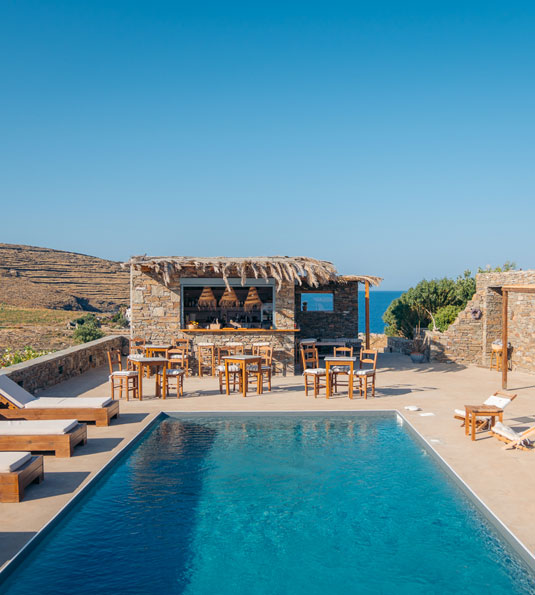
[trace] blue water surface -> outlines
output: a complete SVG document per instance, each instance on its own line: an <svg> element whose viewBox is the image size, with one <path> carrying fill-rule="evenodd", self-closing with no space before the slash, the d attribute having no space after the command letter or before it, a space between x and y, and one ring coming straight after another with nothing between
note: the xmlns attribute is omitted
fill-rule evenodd
<svg viewBox="0 0 535 595"><path fill-rule="evenodd" d="M392 291L372 290L370 293L370 332L375 333L384 333L385 325L382 319L383 315L392 301L402 295L403 291ZM359 332L365 332L365 300L363 291L359 291Z"/></svg>
<svg viewBox="0 0 535 595"><path fill-rule="evenodd" d="M67 516L0 588L0 593L41 595L70 593L232 595L302 594L535 593L535 578L416 441L390 416L301 416L163 418Z"/></svg>

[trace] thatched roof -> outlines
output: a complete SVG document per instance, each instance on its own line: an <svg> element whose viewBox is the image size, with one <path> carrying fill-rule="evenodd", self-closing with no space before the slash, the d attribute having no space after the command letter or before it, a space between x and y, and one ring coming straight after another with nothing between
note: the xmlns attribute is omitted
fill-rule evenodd
<svg viewBox="0 0 535 595"><path fill-rule="evenodd" d="M131 265L134 269L148 271L161 275L165 284L169 285L172 273L187 277L187 271L192 269L198 272L213 272L221 275L229 288L228 278L235 276L240 277L243 286L247 277L262 278L266 280L274 277L279 289L284 282L296 283L300 285L304 282L313 287L317 287L332 282L356 280L363 282L367 280L374 285L378 285L381 279L377 277L365 277L351 276L339 277L333 264L327 261L322 261L307 257L291 257L283 256L261 257L190 257L185 256L163 257L134 256L122 266Z"/></svg>
<svg viewBox="0 0 535 595"><path fill-rule="evenodd" d="M372 286L379 286L383 279L377 276L363 275L341 275L338 279L344 282L357 281L363 283L368 282Z"/></svg>

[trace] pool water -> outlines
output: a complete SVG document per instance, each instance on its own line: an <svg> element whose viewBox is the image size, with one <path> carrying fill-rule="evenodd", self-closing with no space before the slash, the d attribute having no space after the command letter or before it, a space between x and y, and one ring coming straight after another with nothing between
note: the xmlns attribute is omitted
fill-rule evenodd
<svg viewBox="0 0 535 595"><path fill-rule="evenodd" d="M256 594L421 593L535 593L534 577L413 437L391 415L363 416L362 415L165 418L144 435L143 439L79 502L0 587L2 594L95 594Z"/></svg>

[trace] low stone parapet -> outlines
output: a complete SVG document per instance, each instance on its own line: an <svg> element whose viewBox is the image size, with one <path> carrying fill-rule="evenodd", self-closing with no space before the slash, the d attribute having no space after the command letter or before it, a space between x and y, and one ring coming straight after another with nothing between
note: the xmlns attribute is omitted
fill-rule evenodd
<svg viewBox="0 0 535 595"><path fill-rule="evenodd" d="M81 375L91 369L107 364L107 351L118 348L126 354L128 349L128 338L121 335L113 335L55 352L24 362L10 366L0 370L0 374L4 374L22 386L30 393L34 393L62 382L70 378Z"/></svg>

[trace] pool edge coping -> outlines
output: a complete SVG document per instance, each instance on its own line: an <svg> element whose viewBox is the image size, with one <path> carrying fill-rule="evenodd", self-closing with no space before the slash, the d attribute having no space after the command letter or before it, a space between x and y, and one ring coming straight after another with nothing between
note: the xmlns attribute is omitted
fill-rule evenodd
<svg viewBox="0 0 535 595"><path fill-rule="evenodd" d="M222 415L229 416L256 416L265 417L288 414L321 416L327 414L345 415L349 414L369 416L389 414L399 419L409 432L432 457L484 517L535 575L535 556L523 543L460 476L425 437L419 432L402 412L396 409L376 409L374 410L310 410L258 411L162 411L158 412L133 436L89 479L85 485L70 498L22 547L17 553L0 568L0 593L2 589L2 583L23 563L25 559L54 528L98 480L117 462L126 455L142 435L164 417L206 417Z"/></svg>

